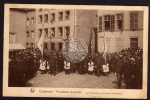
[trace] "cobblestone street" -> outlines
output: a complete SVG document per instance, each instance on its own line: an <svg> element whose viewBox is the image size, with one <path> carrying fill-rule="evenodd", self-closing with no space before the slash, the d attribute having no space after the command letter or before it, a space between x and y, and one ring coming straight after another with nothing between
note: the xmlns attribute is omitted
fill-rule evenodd
<svg viewBox="0 0 150 100"><path fill-rule="evenodd" d="M107 76L102 76L98 77L95 75L91 75L87 74L81 75L76 73L74 74L67 75L63 72L56 74L56 76L55 76L48 74L40 74L40 72L38 71L36 76L27 83L31 84L31 86L36 87L44 87L65 88L97 88L104 89L102 88L107 89L117 89L117 79L114 73L111 73ZM124 84L122 84L122 88L124 88Z"/></svg>

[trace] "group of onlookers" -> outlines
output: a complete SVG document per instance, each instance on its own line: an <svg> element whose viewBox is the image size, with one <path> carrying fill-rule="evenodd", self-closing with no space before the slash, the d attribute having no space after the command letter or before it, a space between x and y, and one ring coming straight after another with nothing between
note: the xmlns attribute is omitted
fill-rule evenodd
<svg viewBox="0 0 150 100"><path fill-rule="evenodd" d="M8 72L9 76L8 78L9 82L9 86L24 86L24 84L25 84L27 80L31 79L36 73L39 68L40 65L39 60L41 58L41 54L39 50L37 49L34 50L30 49L27 49L23 50L15 50L9 51L9 65Z"/></svg>
<svg viewBox="0 0 150 100"><path fill-rule="evenodd" d="M37 49L32 50L30 49L11 51L10 50L9 59L9 84L13 86L20 82L20 81L24 83L27 80L31 79L34 75L39 69L41 72L41 74L47 74L45 73L56 76L55 75L64 71L67 75L75 73L82 74L89 74L98 76L106 76L106 77L112 72L117 76L118 84L118 88L122 88L121 87L122 80L125 80L126 88L133 89L137 89L142 88L142 84L143 54L143 50L139 48L135 49L127 48L129 49L124 49L121 51L117 53L107 53L105 54L97 52L95 53L90 53L87 55L85 59L80 62L76 63L68 61L64 58L62 52L60 51L51 51L45 50L42 58L40 51Z"/></svg>
<svg viewBox="0 0 150 100"><path fill-rule="evenodd" d="M43 65L42 61L44 61L44 66L46 67L42 67L45 69L41 69L42 73L42 74L47 73L52 74L50 75L55 75L63 71L67 74L75 73L82 74L89 74L98 76L98 77L102 75L103 76L108 76L109 73L114 72L117 77L118 83L118 87L121 88L122 79L123 81L124 79L126 86L126 88L142 88L142 78L143 54L143 50L138 48L129 48L127 49L123 49L122 51L113 53L107 53L105 54L97 52L95 53L89 53L85 59L80 62L76 63L71 62L66 60L63 56L61 52L57 52L55 51L50 53L50 55L46 56L45 54L45 58L41 59L41 66ZM44 59L46 60L43 60Z"/></svg>

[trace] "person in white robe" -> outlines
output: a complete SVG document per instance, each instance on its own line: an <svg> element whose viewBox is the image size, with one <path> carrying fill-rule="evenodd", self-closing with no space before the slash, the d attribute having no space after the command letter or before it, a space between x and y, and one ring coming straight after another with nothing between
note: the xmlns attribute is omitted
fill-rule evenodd
<svg viewBox="0 0 150 100"><path fill-rule="evenodd" d="M88 64L89 68L88 66L88 74L93 74L94 70L94 64L91 60Z"/></svg>
<svg viewBox="0 0 150 100"><path fill-rule="evenodd" d="M65 74L70 74L70 62L66 61L64 61L64 66Z"/></svg>
<svg viewBox="0 0 150 100"><path fill-rule="evenodd" d="M41 71L41 74L43 74L45 69L47 68L45 68L46 62L44 59L40 59L40 66L39 70Z"/></svg>
<svg viewBox="0 0 150 100"><path fill-rule="evenodd" d="M109 71L109 64L107 63L102 65L103 71L104 76L109 76L107 74Z"/></svg>

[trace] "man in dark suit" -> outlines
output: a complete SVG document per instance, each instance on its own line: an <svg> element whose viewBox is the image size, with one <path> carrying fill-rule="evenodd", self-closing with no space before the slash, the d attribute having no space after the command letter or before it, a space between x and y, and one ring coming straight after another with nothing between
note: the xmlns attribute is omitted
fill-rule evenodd
<svg viewBox="0 0 150 100"><path fill-rule="evenodd" d="M56 56L52 54L49 64L50 66L50 74L53 74L55 77L56 73L55 71L56 69Z"/></svg>
<svg viewBox="0 0 150 100"><path fill-rule="evenodd" d="M136 73L137 81L137 87L138 89L142 89L142 77L143 71L142 70L143 66L142 68L143 64L143 58L139 56L136 62L137 70L137 75Z"/></svg>
<svg viewBox="0 0 150 100"><path fill-rule="evenodd" d="M123 63L123 71L125 80L126 88L129 89L130 88L130 84L132 80L131 76L132 78L132 73L131 69L130 62L127 56L125 56Z"/></svg>
<svg viewBox="0 0 150 100"><path fill-rule="evenodd" d="M96 74L98 77L101 76L103 69L102 71L103 59L101 56L97 56L95 60L96 73Z"/></svg>
<svg viewBox="0 0 150 100"><path fill-rule="evenodd" d="M123 56L121 55L119 55L119 59L117 60L116 65L115 71L117 76L118 84L118 88L121 88L121 79L123 72Z"/></svg>
<svg viewBox="0 0 150 100"><path fill-rule="evenodd" d="M58 65L57 63L58 67L59 70L57 71L62 72L64 67L63 64L64 66L63 58L61 54L59 54L58 61Z"/></svg>
<svg viewBox="0 0 150 100"><path fill-rule="evenodd" d="M80 61L82 62L79 62L79 74L83 74L84 65L84 61Z"/></svg>
<svg viewBox="0 0 150 100"><path fill-rule="evenodd" d="M130 64L131 70L130 68L131 72L131 80L130 87L131 89L135 89L137 85L136 81L137 77L135 76L137 76L136 67L137 67L135 61L135 60L132 56L130 59Z"/></svg>

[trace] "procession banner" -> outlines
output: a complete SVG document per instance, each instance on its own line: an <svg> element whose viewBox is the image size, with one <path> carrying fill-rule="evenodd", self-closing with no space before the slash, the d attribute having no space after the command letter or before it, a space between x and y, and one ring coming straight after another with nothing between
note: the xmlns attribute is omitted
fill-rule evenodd
<svg viewBox="0 0 150 100"><path fill-rule="evenodd" d="M43 42L44 38L44 34L43 32L37 44L37 46L41 52L43 58Z"/></svg>

